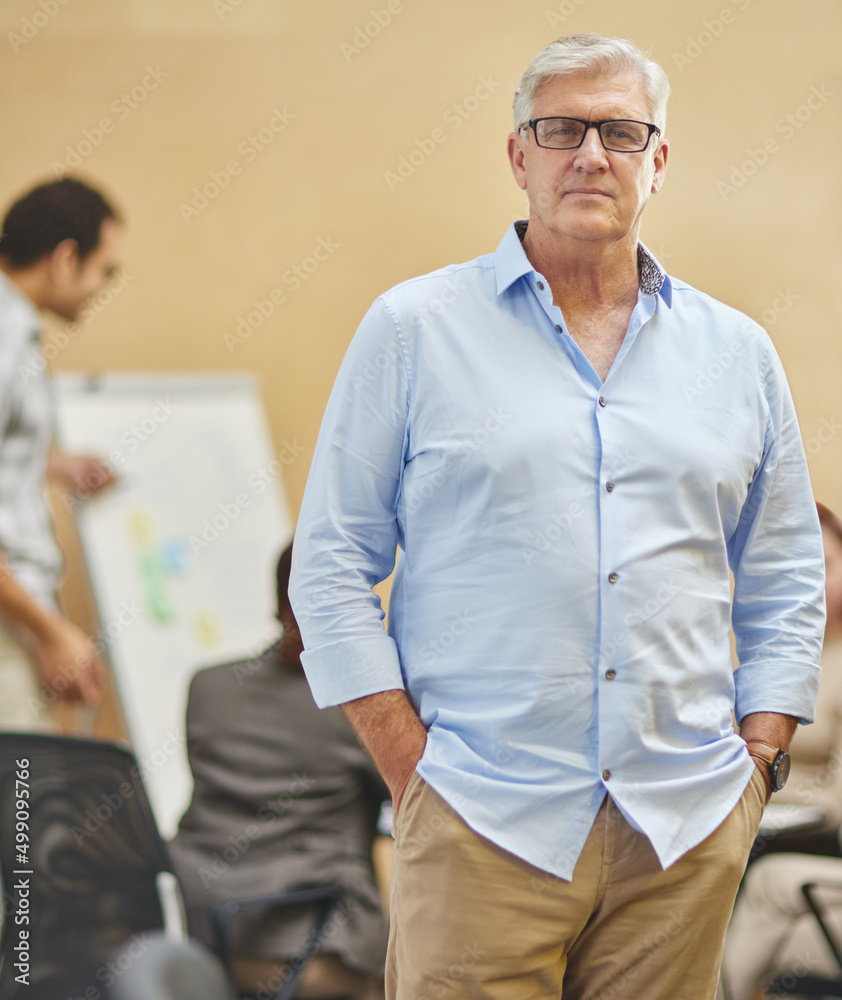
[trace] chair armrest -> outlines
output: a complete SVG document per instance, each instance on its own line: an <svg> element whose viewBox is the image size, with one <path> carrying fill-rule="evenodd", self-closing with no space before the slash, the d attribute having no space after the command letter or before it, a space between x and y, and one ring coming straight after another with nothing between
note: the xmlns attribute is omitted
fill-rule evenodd
<svg viewBox="0 0 842 1000"><path fill-rule="evenodd" d="M167 939L173 941L186 941L188 936L186 912L183 896L177 878L171 871L159 871L155 878L156 888L163 918L163 930Z"/></svg>
<svg viewBox="0 0 842 1000"><path fill-rule="evenodd" d="M801 889L808 906L814 915L833 955L839 969L842 974L842 950L829 925L826 912L823 908L816 892L819 888L828 888L835 889L842 893L842 882L824 881L815 881L802 885Z"/></svg>
<svg viewBox="0 0 842 1000"><path fill-rule="evenodd" d="M229 923L239 911L286 907L290 908L310 903L317 904L317 911L304 948L290 959L291 976L272 1000L289 1000L294 996L296 985L307 964L319 949L323 930L342 896L342 892L333 886L308 889L238 900L232 900L217 904L212 908L210 917L218 953L225 966L232 988L236 989L233 975L232 960L229 937Z"/></svg>

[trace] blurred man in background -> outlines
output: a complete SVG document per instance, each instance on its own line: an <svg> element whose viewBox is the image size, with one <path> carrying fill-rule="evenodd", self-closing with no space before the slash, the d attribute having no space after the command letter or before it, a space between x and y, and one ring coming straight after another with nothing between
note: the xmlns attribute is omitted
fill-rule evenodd
<svg viewBox="0 0 842 1000"><path fill-rule="evenodd" d="M302 995L382 999L387 932L371 858L379 810L388 790L339 709L322 712L316 707L301 665L302 640L287 595L292 546L281 554L277 569L278 618L283 625L283 637L255 658L200 670L191 681L187 711L187 750L195 785L191 802L170 848L187 904L191 934L214 946L209 917L213 904L318 886L335 886L344 896L324 932L322 946L303 974ZM307 932L299 917L268 908L242 913L232 931L231 949L239 987L250 994L270 995L285 981L285 962L302 949Z"/></svg>
<svg viewBox="0 0 842 1000"><path fill-rule="evenodd" d="M71 488L89 493L110 483L112 476L93 456L62 454L53 443L53 412L49 374L39 346L43 312L50 312L64 320L76 320L84 304L104 287L117 268L120 220L115 210L99 192L73 178L39 185L12 205L5 218L0 239L0 728L8 730L46 730L55 729L55 700L97 702L103 683L103 666L90 638L61 614L55 597L62 573L62 559L55 540L44 486L47 472L59 477ZM49 690L48 698L41 695L41 682Z"/></svg>

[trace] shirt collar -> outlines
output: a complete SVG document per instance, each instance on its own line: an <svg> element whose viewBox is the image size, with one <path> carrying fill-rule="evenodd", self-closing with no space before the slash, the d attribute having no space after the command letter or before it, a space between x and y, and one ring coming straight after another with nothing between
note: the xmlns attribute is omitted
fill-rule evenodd
<svg viewBox="0 0 842 1000"><path fill-rule="evenodd" d="M0 298L6 298L15 312L21 317L21 325L25 325L31 330L33 339L38 338L41 328L42 322L40 314L33 303L1 269L0 272Z"/></svg>
<svg viewBox="0 0 842 1000"><path fill-rule="evenodd" d="M509 227L493 256L495 269L498 295L502 294L518 279L530 273L534 273L534 269L527 257L522 245L522 240L528 225L528 220L518 220ZM667 306L671 308L672 288L670 278L649 250L640 241L637 246L640 289L645 294L660 295Z"/></svg>

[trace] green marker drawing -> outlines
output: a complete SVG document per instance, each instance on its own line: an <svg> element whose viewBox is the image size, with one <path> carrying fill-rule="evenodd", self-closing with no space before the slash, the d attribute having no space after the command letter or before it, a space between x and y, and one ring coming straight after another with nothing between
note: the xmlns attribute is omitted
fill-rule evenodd
<svg viewBox="0 0 842 1000"><path fill-rule="evenodd" d="M174 606L170 598L166 584L164 565L158 553L142 552L139 557L139 565L141 576L144 582L149 614L153 620L163 624L173 621L176 616Z"/></svg>

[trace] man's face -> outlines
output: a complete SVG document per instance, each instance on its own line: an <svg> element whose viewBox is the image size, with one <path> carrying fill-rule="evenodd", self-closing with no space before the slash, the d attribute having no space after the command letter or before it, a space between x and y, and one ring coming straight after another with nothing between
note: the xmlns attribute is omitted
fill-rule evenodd
<svg viewBox="0 0 842 1000"><path fill-rule="evenodd" d="M636 241L641 214L650 194L662 186L666 167L667 144L654 133L646 150L634 153L605 151L596 129L589 129L581 147L570 150L545 149L538 146L532 131L509 135L509 156L516 182L529 194L531 235L550 236L555 242L567 240L614 242L632 234ZM561 116L587 120L626 119L651 122L651 116L640 79L634 73L594 79L581 76L555 76L546 81L535 96L533 118Z"/></svg>
<svg viewBox="0 0 842 1000"><path fill-rule="evenodd" d="M87 300L102 290L117 268L120 237L119 227L115 220L106 218L101 225L99 243L81 262L74 242L68 241L59 245L53 253L52 276L52 288L48 307L64 319L76 320L82 307Z"/></svg>

